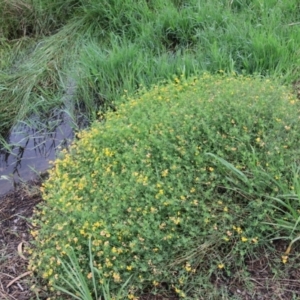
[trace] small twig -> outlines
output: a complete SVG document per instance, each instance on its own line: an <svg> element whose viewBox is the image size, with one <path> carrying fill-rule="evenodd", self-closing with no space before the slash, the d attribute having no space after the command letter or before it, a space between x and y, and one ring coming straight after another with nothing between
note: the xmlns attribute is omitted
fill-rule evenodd
<svg viewBox="0 0 300 300"><path fill-rule="evenodd" d="M251 278L249 279L257 283L258 285L263 286L265 286L253 278Z"/></svg>
<svg viewBox="0 0 300 300"><path fill-rule="evenodd" d="M21 291L24 291L24 289L21 285L21 284L17 282L16 284L17 284Z"/></svg>
<svg viewBox="0 0 300 300"><path fill-rule="evenodd" d="M10 277L10 278L14 278L14 277L8 274L0 272L0 274Z"/></svg>
<svg viewBox="0 0 300 300"><path fill-rule="evenodd" d="M6 293L4 293L0 291L0 299L6 299L19 300L17 299L12 295L9 295ZM7 297L9 296L9 298Z"/></svg>
<svg viewBox="0 0 300 300"><path fill-rule="evenodd" d="M13 215L1 220L0 223L1 223L10 219L18 215L16 214Z"/></svg>
<svg viewBox="0 0 300 300"><path fill-rule="evenodd" d="M278 279L278 281L283 281L294 282L299 283L299 279L294 280L292 279Z"/></svg>
<svg viewBox="0 0 300 300"><path fill-rule="evenodd" d="M8 283L7 288L20 279L26 276L31 274L32 272L30 271L28 271L20 275Z"/></svg>

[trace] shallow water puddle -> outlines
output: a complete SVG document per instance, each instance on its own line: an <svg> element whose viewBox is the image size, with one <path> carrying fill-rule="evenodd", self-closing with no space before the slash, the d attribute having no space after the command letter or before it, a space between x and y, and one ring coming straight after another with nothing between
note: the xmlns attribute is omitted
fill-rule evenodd
<svg viewBox="0 0 300 300"><path fill-rule="evenodd" d="M41 129L39 130L28 127L27 125L19 126L12 131L7 141L8 144L13 145L9 151L4 149L0 150L0 195L3 195L13 188L15 184L21 180L26 181L33 179L37 174L46 171L49 167L49 161L54 160L58 151L62 148L66 148L74 138L74 133L70 125L71 123L67 115L62 112L55 121L55 124L51 130Z"/></svg>

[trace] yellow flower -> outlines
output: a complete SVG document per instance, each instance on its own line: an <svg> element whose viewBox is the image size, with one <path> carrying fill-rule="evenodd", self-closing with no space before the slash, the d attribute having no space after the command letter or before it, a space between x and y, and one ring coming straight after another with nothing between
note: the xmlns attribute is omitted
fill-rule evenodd
<svg viewBox="0 0 300 300"><path fill-rule="evenodd" d="M185 270L188 272L190 272L192 269L190 264L188 262L185 267Z"/></svg>
<svg viewBox="0 0 300 300"><path fill-rule="evenodd" d="M115 282L120 282L121 281L120 274L115 272L114 271L113 276Z"/></svg>
<svg viewBox="0 0 300 300"><path fill-rule="evenodd" d="M288 259L288 256L286 255L284 255L281 257L282 259L283 264L287 263Z"/></svg>
<svg viewBox="0 0 300 300"><path fill-rule="evenodd" d="M247 238L243 236L244 237L241 237L242 242L247 242L249 240Z"/></svg>
<svg viewBox="0 0 300 300"><path fill-rule="evenodd" d="M105 148L103 152L104 152L104 155L108 157L112 157L114 153L114 152L109 149L110 148Z"/></svg>
<svg viewBox="0 0 300 300"><path fill-rule="evenodd" d="M157 211L157 209L153 207L150 208L151 213L156 213Z"/></svg>
<svg viewBox="0 0 300 300"><path fill-rule="evenodd" d="M221 269L223 269L225 267L223 263L219 263L221 264L218 264L218 268Z"/></svg>
<svg viewBox="0 0 300 300"><path fill-rule="evenodd" d="M31 230L30 233L33 237L36 237L38 234L38 230Z"/></svg>
<svg viewBox="0 0 300 300"><path fill-rule="evenodd" d="M129 271L133 270L132 269L132 266L130 266L132 265L128 266L125 268Z"/></svg>
<svg viewBox="0 0 300 300"><path fill-rule="evenodd" d="M153 282L152 282L154 286L158 286L160 284L158 282L154 280Z"/></svg>
<svg viewBox="0 0 300 300"><path fill-rule="evenodd" d="M95 224L94 222L94 226L96 227L100 227L101 225L101 224L98 220Z"/></svg>
<svg viewBox="0 0 300 300"><path fill-rule="evenodd" d="M257 238L252 238L252 240L251 240L254 244L258 243L258 238L256 237Z"/></svg>
<svg viewBox="0 0 300 300"><path fill-rule="evenodd" d="M165 170L161 172L162 177L166 177L168 174L168 169Z"/></svg>
<svg viewBox="0 0 300 300"><path fill-rule="evenodd" d="M233 229L236 230L237 233L240 234L244 231L240 228L242 227L239 227L233 226Z"/></svg>

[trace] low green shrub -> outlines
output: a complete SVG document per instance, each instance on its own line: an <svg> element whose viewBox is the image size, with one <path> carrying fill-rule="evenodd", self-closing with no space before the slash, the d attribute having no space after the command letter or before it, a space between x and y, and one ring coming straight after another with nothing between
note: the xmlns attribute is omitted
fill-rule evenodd
<svg viewBox="0 0 300 300"><path fill-rule="evenodd" d="M209 287L213 277L229 275L238 268L242 267L245 256L266 241L274 228L263 222L272 217L274 209L269 201L257 195L276 195L278 190L274 180L280 180L282 185L289 187L291 181L289 169L299 155L299 101L292 96L287 89L265 79L249 77L205 74L197 78L174 77L173 81L154 86L150 90L142 89L133 98L127 97L115 112L108 112L105 116L105 121L94 122L91 128L79 134L69 153L63 152L50 172L50 177L42 188L45 201L36 212L33 224L37 226L31 233L35 239L35 248L32 253L29 269L37 272L48 281L50 286L61 285L63 278L68 278L62 266L72 248L84 275L93 284L89 256L89 240L91 240L94 267L109 281L112 293L117 293L119 287L131 277L126 293L129 299L134 299L143 291L153 291L164 288L177 293L180 297L205 298L201 287ZM223 159L232 166L232 171L219 162ZM240 176L236 176L237 172L243 172L245 180ZM239 189L241 185L245 187L242 194ZM268 177L260 176L267 171Z"/></svg>

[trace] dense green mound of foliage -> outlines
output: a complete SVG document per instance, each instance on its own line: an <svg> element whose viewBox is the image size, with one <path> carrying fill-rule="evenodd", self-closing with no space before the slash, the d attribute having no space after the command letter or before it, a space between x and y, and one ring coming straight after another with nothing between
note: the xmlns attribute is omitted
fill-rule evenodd
<svg viewBox="0 0 300 300"><path fill-rule="evenodd" d="M282 186L291 187L290 167L299 155L299 102L286 89L266 80L258 78L204 74L200 77L187 79L175 77L173 81L140 91L134 98L130 98L114 112L109 112L103 121L94 122L91 128L78 134L79 140L57 160L43 189L45 202L36 213L35 222L39 229L31 231L36 241L29 268L40 273L52 285L63 283L62 278L69 278L62 267L73 247L84 277L92 285L92 277L90 268L89 239L93 256L92 263L103 276L100 283L105 279L110 280L110 287L113 294L130 277L127 293L131 299L146 289L166 288L176 292L180 297L189 296L193 299L204 297L202 287L211 285L211 277L229 273L242 264L244 255L250 252L271 234L272 227L263 223L271 219L274 212L263 195L276 195L278 188L275 181L280 181Z"/></svg>

